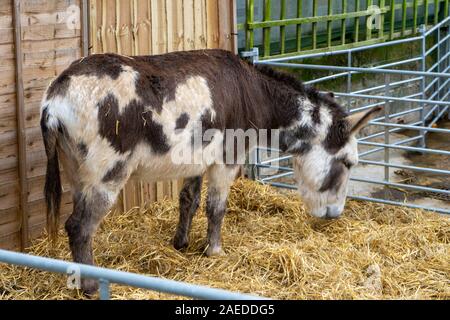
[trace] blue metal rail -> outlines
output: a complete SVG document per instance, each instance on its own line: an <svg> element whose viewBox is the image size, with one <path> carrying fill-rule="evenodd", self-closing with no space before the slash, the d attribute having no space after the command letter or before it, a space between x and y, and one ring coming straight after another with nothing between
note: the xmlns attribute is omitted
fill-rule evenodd
<svg viewBox="0 0 450 320"><path fill-rule="evenodd" d="M0 250L0 262L43 270L67 275L69 271L78 270L83 278L98 279L100 288L100 298L106 300L110 298L110 284L114 283L139 288L147 289L164 293L194 298L195 299L218 300L263 300L267 299L258 296L236 293L220 289L213 288L154 277L147 276L126 272L70 262L4 250Z"/></svg>

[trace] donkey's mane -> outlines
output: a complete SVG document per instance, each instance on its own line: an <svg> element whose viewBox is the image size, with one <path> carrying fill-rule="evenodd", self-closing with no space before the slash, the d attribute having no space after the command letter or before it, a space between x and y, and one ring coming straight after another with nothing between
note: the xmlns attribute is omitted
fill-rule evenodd
<svg viewBox="0 0 450 320"><path fill-rule="evenodd" d="M333 99L334 95L330 93L331 94L323 94L316 88L312 86L306 85L300 80L296 77L286 72L276 70L270 66L264 65L253 65L253 67L263 75L296 91L301 94L306 96L312 102L318 105L322 103L326 104L337 118L341 119L347 115L346 111Z"/></svg>
<svg viewBox="0 0 450 320"><path fill-rule="evenodd" d="M299 92L305 94L307 90L306 86L298 79L294 76L285 72L279 71L269 66L265 65L254 65L255 69L264 75L294 89ZM313 87L309 87L316 91Z"/></svg>

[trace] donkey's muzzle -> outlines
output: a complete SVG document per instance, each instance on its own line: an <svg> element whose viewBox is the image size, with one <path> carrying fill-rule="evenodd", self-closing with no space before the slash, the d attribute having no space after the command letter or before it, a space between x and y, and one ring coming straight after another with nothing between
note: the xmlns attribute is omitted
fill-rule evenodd
<svg viewBox="0 0 450 320"><path fill-rule="evenodd" d="M343 210L340 207L336 206L327 206L327 209L325 217L327 219L334 219L339 218Z"/></svg>

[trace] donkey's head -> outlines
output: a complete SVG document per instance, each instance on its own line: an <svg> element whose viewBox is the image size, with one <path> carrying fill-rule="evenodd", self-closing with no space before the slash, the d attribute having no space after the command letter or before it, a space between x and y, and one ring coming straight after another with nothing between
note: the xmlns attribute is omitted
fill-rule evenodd
<svg viewBox="0 0 450 320"><path fill-rule="evenodd" d="M299 100L301 107L300 118L294 125L282 133L281 143L285 145L285 150L294 156L294 172L300 195L313 216L323 218L338 218L344 210L350 173L352 169L358 162L358 155L356 135L377 113L380 109L379 107L363 112L347 115L343 108L335 102L333 94L321 94L315 93L312 98L308 96Z"/></svg>

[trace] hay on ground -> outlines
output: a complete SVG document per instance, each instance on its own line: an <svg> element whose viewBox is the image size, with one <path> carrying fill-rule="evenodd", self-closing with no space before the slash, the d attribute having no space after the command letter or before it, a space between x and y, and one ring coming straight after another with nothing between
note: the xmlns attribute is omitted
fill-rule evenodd
<svg viewBox="0 0 450 320"><path fill-rule="evenodd" d="M419 210L358 201L348 201L343 218L332 221L324 221L309 216L294 193L283 194L273 188L242 179L234 184L229 201L229 208L223 227L223 245L226 255L209 259L203 255L206 227L204 204L194 219L189 248L184 252L178 252L170 244L178 221L178 206L176 201L164 201L122 214L112 213L105 220L95 238L95 258L100 266L248 293L280 299L450 299L450 222L448 217ZM82 298L79 292L66 288L66 276L19 267L0 265L0 299L65 299ZM67 238L61 230L61 236L52 250L46 237L35 240L29 251L33 254L70 260ZM141 289L112 285L112 299L155 299L178 298Z"/></svg>

